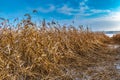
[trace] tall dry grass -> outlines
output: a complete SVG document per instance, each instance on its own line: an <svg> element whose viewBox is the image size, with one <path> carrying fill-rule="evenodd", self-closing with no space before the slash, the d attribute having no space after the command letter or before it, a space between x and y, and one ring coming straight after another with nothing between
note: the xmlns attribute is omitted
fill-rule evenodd
<svg viewBox="0 0 120 80"><path fill-rule="evenodd" d="M112 59L111 54L113 54L106 46L108 45L105 43L109 41L109 37L105 36L105 34L101 33L93 32L88 29L81 28L77 29L75 27L71 27L67 28L65 26L61 27L54 27L53 25L49 27L47 27L44 21L42 27L39 28L35 25L30 23L32 22L26 20L25 25L23 22L22 25L18 25L16 29L13 28L13 29L5 27L0 29L0 80L75 80L76 77L80 78L79 79L83 77L82 72L83 71L94 64L98 64L96 63L102 61L109 59L108 60ZM77 74L74 72L78 72ZM52 23L48 24L51 25ZM71 73L69 72L72 71Z"/></svg>
<svg viewBox="0 0 120 80"><path fill-rule="evenodd" d="M117 35L113 35L112 40L116 43L120 44L120 34L115 34Z"/></svg>

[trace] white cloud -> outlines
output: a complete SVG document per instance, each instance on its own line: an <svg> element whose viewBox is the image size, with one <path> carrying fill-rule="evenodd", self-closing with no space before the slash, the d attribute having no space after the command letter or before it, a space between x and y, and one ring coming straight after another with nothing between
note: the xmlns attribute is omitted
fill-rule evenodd
<svg viewBox="0 0 120 80"><path fill-rule="evenodd" d="M72 12L76 10L72 8L71 8L66 5L62 6L62 7L57 9L58 12L69 15L72 15Z"/></svg>
<svg viewBox="0 0 120 80"><path fill-rule="evenodd" d="M95 30L100 31L120 31L120 11L113 11L115 12L111 12L107 15L100 17L87 19L85 18L76 18L69 20L63 20L59 22L62 24L64 23L69 25L71 22L71 25L73 20L74 20L74 24L76 27L80 25L84 25L89 27L92 28L93 31L97 31Z"/></svg>
<svg viewBox="0 0 120 80"><path fill-rule="evenodd" d="M53 5L48 5L49 8L42 8L40 7L36 10L40 10L38 11L45 13L51 12L55 10L55 6Z"/></svg>
<svg viewBox="0 0 120 80"><path fill-rule="evenodd" d="M90 11L95 14L96 13L110 13L112 11L110 10L105 10L95 9L91 9Z"/></svg>
<svg viewBox="0 0 120 80"><path fill-rule="evenodd" d="M120 23L120 11L116 12L111 12L108 17L105 18L112 21L119 21Z"/></svg>
<svg viewBox="0 0 120 80"><path fill-rule="evenodd" d="M80 2L80 6L81 6L85 5L85 2Z"/></svg>
<svg viewBox="0 0 120 80"><path fill-rule="evenodd" d="M119 21L120 23L120 11L113 11L115 12L111 11L109 14L104 16L92 19L92 20L97 21Z"/></svg>
<svg viewBox="0 0 120 80"><path fill-rule="evenodd" d="M61 7L60 7L56 10L60 13L67 14L67 15L71 15L75 16L76 15L80 15L84 16L85 15L86 17L86 13L84 13L85 11L89 9L89 8L86 4L86 2L89 0L82 0L84 1L80 2L78 8L69 7L67 4L65 4Z"/></svg>
<svg viewBox="0 0 120 80"><path fill-rule="evenodd" d="M80 2L78 8L69 7L67 4L64 4L61 8L60 6L57 10L57 12L62 13L67 15L80 16L78 17L83 16L89 16L94 14L103 13L109 13L112 11L108 9L104 10L98 9L91 9L86 3L89 1L87 0L82 0L84 1Z"/></svg>
<svg viewBox="0 0 120 80"><path fill-rule="evenodd" d="M80 6L83 6L87 4L85 3L89 0L82 0L84 1L80 2Z"/></svg>
<svg viewBox="0 0 120 80"><path fill-rule="evenodd" d="M111 11L107 9L108 10L95 9L91 9L86 3L89 1L87 0L82 0L84 1L80 2L80 7L79 5L80 11L78 14L79 15L81 15L81 13L84 13L84 16L88 16L99 13L110 13ZM87 12L87 13L86 14L86 12Z"/></svg>
<svg viewBox="0 0 120 80"><path fill-rule="evenodd" d="M79 7L80 11L79 13L83 13L87 10L89 10L89 8L86 4L86 2L89 0L83 0L83 1L79 3Z"/></svg>
<svg viewBox="0 0 120 80"><path fill-rule="evenodd" d="M82 6L80 6L80 12L82 13L89 9L90 8L86 5Z"/></svg>
<svg viewBox="0 0 120 80"><path fill-rule="evenodd" d="M98 30L107 31L113 30L114 31L120 31L120 11L114 11L116 12L111 12L107 15L100 17L88 19L83 19L83 21L81 23L88 25L94 30ZM75 20L78 21L77 24L81 21L79 20Z"/></svg>
<svg viewBox="0 0 120 80"><path fill-rule="evenodd" d="M72 24L73 19L74 21L74 25L77 26L82 25L89 26L89 27L93 29L91 30L97 31L95 30L100 31L120 31L120 10L119 12L120 7L116 12L115 10L103 9L99 9L91 8L86 4L88 0L83 0L83 1L79 3L79 8L75 9L66 5L65 5L60 9L62 10L64 14L68 14L69 12L69 14L74 16L74 18L70 20L63 20L59 22L62 24L68 24L69 26L70 22ZM95 14L99 14L100 13L107 13L107 15L105 15L98 17L92 18L86 19L88 18L81 18L84 16L90 16Z"/></svg>

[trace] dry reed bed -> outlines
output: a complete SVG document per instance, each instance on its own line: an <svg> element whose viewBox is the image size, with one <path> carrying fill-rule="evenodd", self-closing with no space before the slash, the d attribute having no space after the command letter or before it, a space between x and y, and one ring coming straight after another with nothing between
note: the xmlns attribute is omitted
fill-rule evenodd
<svg viewBox="0 0 120 80"><path fill-rule="evenodd" d="M44 27L38 28L33 25L34 26L25 25L27 26L22 27L18 27L18 29L2 28L0 31L0 79L3 80L75 80L76 77L81 78L83 78L82 74L82 70L83 72L89 67L95 65L100 62L103 61L112 60L115 52L114 50L111 50L106 47L107 46L106 42L107 42L111 39L108 37L104 35L106 34L100 33L96 33L92 32L87 29L82 29L84 28L78 29L72 28L64 28L66 27L58 28L54 27L50 28ZM72 69L72 73L70 75L69 73ZM74 73L77 72L79 73Z"/></svg>
<svg viewBox="0 0 120 80"><path fill-rule="evenodd" d="M117 35L113 35L112 39L115 43L120 44L120 34L115 34Z"/></svg>

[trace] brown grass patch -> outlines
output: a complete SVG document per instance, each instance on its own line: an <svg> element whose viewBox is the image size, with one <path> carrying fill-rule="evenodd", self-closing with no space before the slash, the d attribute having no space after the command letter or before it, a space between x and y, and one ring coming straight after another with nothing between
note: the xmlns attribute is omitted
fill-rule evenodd
<svg viewBox="0 0 120 80"><path fill-rule="evenodd" d="M73 27L69 28L61 27L54 27L48 28L44 25L40 28L36 27L35 25L27 24L22 27L18 25L17 29L3 28L0 31L0 79L3 80L74 80L78 76L82 78L84 76L80 76L81 73L89 67L95 65L99 62L108 60L112 60L113 57L110 55L114 55L114 50L111 54L111 50L109 50L106 46L108 45L105 43L109 41L109 37L105 36L105 34L101 33L96 33L83 28L79 29L77 29ZM77 73L72 73L74 72L79 72Z"/></svg>

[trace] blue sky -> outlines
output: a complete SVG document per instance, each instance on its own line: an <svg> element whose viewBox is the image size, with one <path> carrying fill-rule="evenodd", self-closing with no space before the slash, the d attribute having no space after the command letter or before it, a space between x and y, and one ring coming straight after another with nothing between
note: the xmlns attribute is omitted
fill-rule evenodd
<svg viewBox="0 0 120 80"><path fill-rule="evenodd" d="M65 25L71 25L73 20L74 22L73 26L74 24L75 26L82 25L88 26L94 30L120 30L120 0L0 0L0 17L6 18L11 20L17 18L17 17L22 18L24 17L24 14L29 13L37 20L41 20L44 18L48 21L54 20L59 22L60 24ZM39 12L35 14L32 14L32 10L33 10L35 9Z"/></svg>

